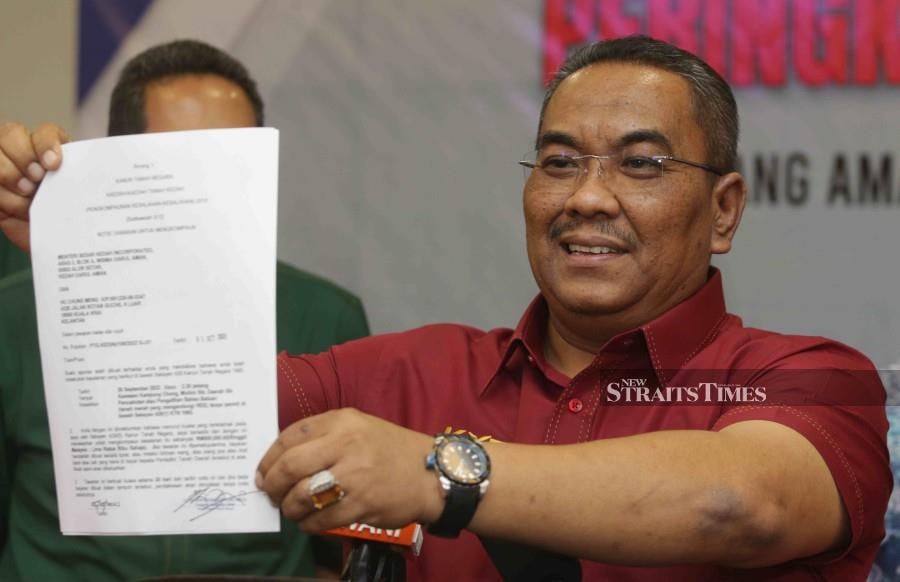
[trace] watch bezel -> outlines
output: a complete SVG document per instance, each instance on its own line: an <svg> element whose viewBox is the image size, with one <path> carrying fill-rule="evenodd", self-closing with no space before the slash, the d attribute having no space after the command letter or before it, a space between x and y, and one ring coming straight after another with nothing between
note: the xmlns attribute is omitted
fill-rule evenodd
<svg viewBox="0 0 900 582"><path fill-rule="evenodd" d="M454 484L464 487L478 488L489 479L491 468L491 460L484 446L476 440L466 435L439 435L437 438L434 453L434 462L441 476ZM479 476L473 481L462 481L454 477L451 471L442 463L441 453L444 448L454 444L467 445L478 449L484 461L484 466Z"/></svg>

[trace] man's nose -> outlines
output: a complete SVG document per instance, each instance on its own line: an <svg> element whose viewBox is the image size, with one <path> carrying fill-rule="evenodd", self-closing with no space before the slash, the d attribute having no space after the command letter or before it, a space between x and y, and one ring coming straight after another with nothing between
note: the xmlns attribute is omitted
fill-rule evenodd
<svg viewBox="0 0 900 582"><path fill-rule="evenodd" d="M586 159L582 171L574 185L574 189L565 204L565 210L567 214L590 218L598 214L603 214L611 218L617 216L622 210L609 173L603 164L604 160L596 159Z"/></svg>

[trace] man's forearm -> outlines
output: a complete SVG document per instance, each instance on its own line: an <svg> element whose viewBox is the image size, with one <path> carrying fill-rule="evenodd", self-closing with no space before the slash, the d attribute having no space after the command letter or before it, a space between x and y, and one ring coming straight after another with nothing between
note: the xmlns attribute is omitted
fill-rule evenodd
<svg viewBox="0 0 900 582"><path fill-rule="evenodd" d="M517 541L603 562L637 565L716 563L738 566L762 566L822 552L841 542L843 511L832 482L820 487L822 473L831 480L823 461L816 455L811 462L802 437L786 428L773 425L760 431L711 432L707 431L669 431L567 446L538 446L499 444L490 447L493 469L491 486L469 528L477 534ZM788 430L790 446L775 450ZM808 533L807 528L818 528L819 534Z"/></svg>

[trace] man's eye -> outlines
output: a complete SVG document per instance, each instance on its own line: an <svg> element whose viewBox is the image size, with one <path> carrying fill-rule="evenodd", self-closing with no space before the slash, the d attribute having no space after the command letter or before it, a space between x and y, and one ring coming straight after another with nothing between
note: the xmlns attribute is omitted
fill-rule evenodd
<svg viewBox="0 0 900 582"><path fill-rule="evenodd" d="M541 169L547 174L553 177L568 177L577 174L579 167L578 162L569 157L556 155L543 158L540 163Z"/></svg>
<svg viewBox="0 0 900 582"><path fill-rule="evenodd" d="M554 168L577 168L577 162L574 160L566 156L548 156L541 161L541 166L547 168L551 167Z"/></svg>
<svg viewBox="0 0 900 582"><path fill-rule="evenodd" d="M623 172L629 175L641 177L659 176L662 168L662 161L654 158L643 156L629 156L622 159L621 167Z"/></svg>

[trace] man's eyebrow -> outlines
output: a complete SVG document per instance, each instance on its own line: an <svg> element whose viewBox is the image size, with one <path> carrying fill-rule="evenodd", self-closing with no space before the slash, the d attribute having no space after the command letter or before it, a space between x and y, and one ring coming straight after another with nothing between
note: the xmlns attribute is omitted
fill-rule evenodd
<svg viewBox="0 0 900 582"><path fill-rule="evenodd" d="M662 133L657 130L651 129L640 129L628 133L618 138L613 145L613 150L619 150L631 145L642 143L648 143L655 144L662 147L671 152L673 148L669 139ZM536 142L536 149L539 150L549 145L558 145L565 146L580 150L581 145L577 139L571 135L567 133L556 131L547 131L539 136Z"/></svg>
<svg viewBox="0 0 900 582"><path fill-rule="evenodd" d="M563 132L555 131L548 131L541 134L536 141L535 149L539 150L549 145L560 145L570 147L575 149L579 149L579 142L571 135Z"/></svg>
<svg viewBox="0 0 900 582"><path fill-rule="evenodd" d="M660 146L671 152L673 148L669 139L659 131L651 129L641 129L627 133L616 140L614 149L618 150L634 144L645 143L652 143Z"/></svg>

